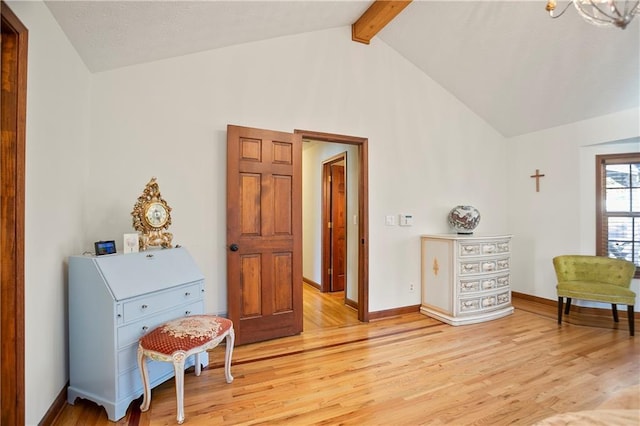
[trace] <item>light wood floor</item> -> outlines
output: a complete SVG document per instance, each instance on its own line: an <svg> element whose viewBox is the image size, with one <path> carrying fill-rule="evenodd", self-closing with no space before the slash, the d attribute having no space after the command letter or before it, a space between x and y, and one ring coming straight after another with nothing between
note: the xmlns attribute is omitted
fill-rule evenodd
<svg viewBox="0 0 640 426"><path fill-rule="evenodd" d="M528 425L557 413L594 409L611 398L640 384L640 337L629 337L627 329L612 329L564 324L559 329L553 317L535 314L516 307L514 315L482 324L453 327L416 313L376 321L366 324L358 323L355 311L341 306L341 296L325 295L312 291L305 284L305 330L301 335L235 348L232 367L235 382L226 384L222 370L224 347L219 347L210 353L210 365L198 378L190 370L185 377L185 425L323 424L364 425L471 425ZM176 412L174 382L170 380L152 390L151 410L141 414L135 401L118 425L174 425ZM74 406L67 405L54 425L110 425L104 410L90 402L79 399ZM625 401L626 408L640 408L640 395ZM334 303L318 303L318 297L330 298Z"/></svg>

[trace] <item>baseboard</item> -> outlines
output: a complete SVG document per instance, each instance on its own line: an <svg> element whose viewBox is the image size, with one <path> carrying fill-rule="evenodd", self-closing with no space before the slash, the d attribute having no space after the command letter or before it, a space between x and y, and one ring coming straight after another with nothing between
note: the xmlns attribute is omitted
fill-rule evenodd
<svg viewBox="0 0 640 426"><path fill-rule="evenodd" d="M357 310L358 308L358 302L348 298L345 298L345 304L350 307Z"/></svg>
<svg viewBox="0 0 640 426"><path fill-rule="evenodd" d="M611 308L601 308L577 306L572 304L569 315L562 314L562 321L569 324L628 330L627 312L625 308L619 308L618 311L620 323L614 323ZM515 308L551 318L557 319L557 300L552 300L526 294L516 292L512 292L512 303ZM634 311L634 319L638 319L638 313Z"/></svg>
<svg viewBox="0 0 640 426"><path fill-rule="evenodd" d="M322 288L320 284L312 280L305 277L303 277L303 282L312 286L321 291L321 287Z"/></svg>
<svg viewBox="0 0 640 426"><path fill-rule="evenodd" d="M67 389L70 383L67 382L46 413L42 419L38 424L38 426L49 426L53 425L57 417L61 414L67 403Z"/></svg>
<svg viewBox="0 0 640 426"><path fill-rule="evenodd" d="M376 320L410 313L419 312L420 308L420 305L412 305L408 306L402 307L386 310L371 312L369 314L369 321Z"/></svg>

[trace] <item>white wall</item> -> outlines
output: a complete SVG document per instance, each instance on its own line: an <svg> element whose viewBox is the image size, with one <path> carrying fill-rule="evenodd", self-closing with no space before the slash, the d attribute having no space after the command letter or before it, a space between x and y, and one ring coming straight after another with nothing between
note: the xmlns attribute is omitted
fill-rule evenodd
<svg viewBox="0 0 640 426"><path fill-rule="evenodd" d="M509 227L513 234L512 285L514 291L554 300L558 297L555 291L556 278L551 259L559 254L595 254L595 193L596 189L595 170L595 156L599 154L630 152L640 152L640 110L632 109L609 115L516 137L509 140ZM540 192L535 192L535 180L528 177L534 174L536 169L546 176L540 180ZM640 295L638 280L633 280L632 289ZM595 306L609 308L600 304L590 304ZM640 299L636 304L636 310L640 305Z"/></svg>
<svg viewBox="0 0 640 426"><path fill-rule="evenodd" d="M26 425L35 425L40 421L68 380L66 260L68 255L81 252L87 241L83 231L84 195L88 186L87 175L90 74L42 2L8 1L8 5L28 29L28 69L27 92L25 259L25 359Z"/></svg>
<svg viewBox="0 0 640 426"><path fill-rule="evenodd" d="M351 42L350 28L345 27L235 46L96 74L93 79L90 163L92 191L88 192L85 215L96 220L86 223L86 249L97 239L120 238L123 233L131 231L131 208L150 176L157 176L162 193L172 208L174 241L188 247L203 270L206 279L208 311L226 313L225 184L226 124L234 124L285 131L304 129L369 138L370 280L370 312L420 303L420 292L409 293L409 281L417 285L420 279L419 234L430 232L447 232L446 215L452 206L463 203L474 204L484 214L478 232L506 232L507 197L506 140L437 84L378 39L369 46ZM414 213L416 223L412 228L384 227L385 214ZM108 167L116 172L106 181L100 172Z"/></svg>
<svg viewBox="0 0 640 426"><path fill-rule="evenodd" d="M322 284L322 181L323 161L336 155L346 152L347 162L346 166L347 222L347 243L345 285L346 298L358 303L358 250L359 246L358 223L358 183L359 176L358 147L354 145L322 142L315 142L303 149L303 276L317 283Z"/></svg>

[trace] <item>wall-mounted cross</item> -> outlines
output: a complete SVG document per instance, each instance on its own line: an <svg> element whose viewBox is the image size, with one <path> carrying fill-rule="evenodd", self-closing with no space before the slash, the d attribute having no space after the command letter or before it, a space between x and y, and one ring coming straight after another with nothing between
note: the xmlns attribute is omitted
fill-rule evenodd
<svg viewBox="0 0 640 426"><path fill-rule="evenodd" d="M540 174L539 171L539 169L536 169L536 173L535 174L530 176L531 178L535 178L536 180L536 192L539 192L540 188L540 178L545 176L544 174Z"/></svg>

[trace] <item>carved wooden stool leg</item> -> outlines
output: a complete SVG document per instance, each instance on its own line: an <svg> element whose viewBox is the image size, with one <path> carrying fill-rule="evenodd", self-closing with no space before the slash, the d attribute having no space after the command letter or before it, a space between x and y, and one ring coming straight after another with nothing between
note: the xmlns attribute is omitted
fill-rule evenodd
<svg viewBox="0 0 640 426"><path fill-rule="evenodd" d="M173 354L173 360L175 383L176 390L177 408L177 423L181 425L184 421L184 376L185 352L177 352Z"/></svg>
<svg viewBox="0 0 640 426"><path fill-rule="evenodd" d="M142 382L143 388L143 401L140 407L141 412L146 412L150 406L151 396L150 389L149 376L147 366L144 358L145 358L143 347L139 344L137 355L138 366L141 373Z"/></svg>
<svg viewBox="0 0 640 426"><path fill-rule="evenodd" d="M225 363L225 375L227 383L231 383L234 379L232 375L230 370L231 366L231 360L234 347L235 337L234 328L230 328L226 337Z"/></svg>
<svg viewBox="0 0 640 426"><path fill-rule="evenodd" d="M199 352L194 355L195 359L195 366L194 364L195 370L195 374L196 376L200 376L202 367L200 361L200 352Z"/></svg>

